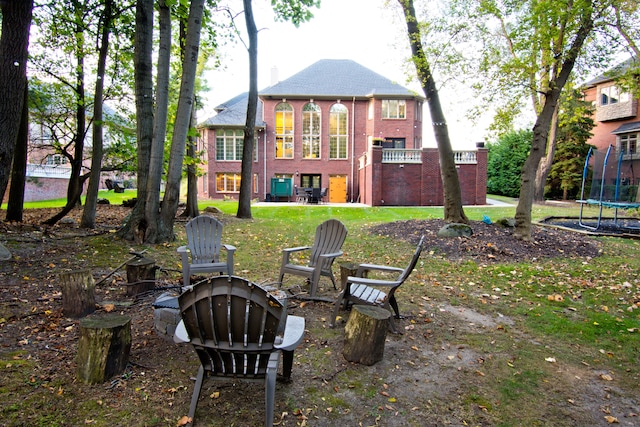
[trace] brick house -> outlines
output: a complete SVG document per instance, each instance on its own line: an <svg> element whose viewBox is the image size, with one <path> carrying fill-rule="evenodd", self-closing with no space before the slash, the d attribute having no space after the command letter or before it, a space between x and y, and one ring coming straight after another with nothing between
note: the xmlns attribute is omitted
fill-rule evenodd
<svg viewBox="0 0 640 427"><path fill-rule="evenodd" d="M631 58L592 80L584 84L584 96L586 101L592 102L595 107L595 125L592 131L593 135L588 142L600 149L605 149L611 145L615 147L617 151L623 151L634 154L640 154L638 143L640 132L640 123L639 106L640 100L621 90L616 86L615 79L621 72L634 65L638 66L637 59Z"/></svg>
<svg viewBox="0 0 640 427"><path fill-rule="evenodd" d="M351 60L320 60L286 80L274 83L260 92L256 128L256 141L253 162L253 198L263 200L292 200L297 188L321 188L326 190L326 200L333 203L360 202L373 206L388 205L441 205L443 200L437 149L422 148L424 97ZM216 107L217 114L199 125L199 148L207 161L206 173L197 181L200 198L220 199L225 197L236 198L239 191L243 132L248 94L242 94ZM462 185L463 204L486 204L486 150L455 153Z"/></svg>

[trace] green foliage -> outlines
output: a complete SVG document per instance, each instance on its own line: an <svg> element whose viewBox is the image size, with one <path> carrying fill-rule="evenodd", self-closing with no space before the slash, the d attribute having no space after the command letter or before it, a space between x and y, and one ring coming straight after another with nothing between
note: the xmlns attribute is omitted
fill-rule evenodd
<svg viewBox="0 0 640 427"><path fill-rule="evenodd" d="M291 21L297 28L300 23L306 22L313 18L313 14L310 9L313 7L320 7L320 0L271 0L272 6L276 14L276 18L281 21Z"/></svg>
<svg viewBox="0 0 640 427"><path fill-rule="evenodd" d="M522 167L530 151L533 135L531 131L524 130L510 132L501 137L494 143L489 143L488 161L487 168L487 192L512 197L517 197L520 190L520 179Z"/></svg>
<svg viewBox="0 0 640 427"><path fill-rule="evenodd" d="M562 98L558 118L557 146L553 164L548 177L545 189L545 195L551 198L574 199L581 187L585 160L591 146L585 142L592 136L591 131L595 123L592 118L593 108L591 104L582 100L582 93L574 88L567 91L567 95Z"/></svg>

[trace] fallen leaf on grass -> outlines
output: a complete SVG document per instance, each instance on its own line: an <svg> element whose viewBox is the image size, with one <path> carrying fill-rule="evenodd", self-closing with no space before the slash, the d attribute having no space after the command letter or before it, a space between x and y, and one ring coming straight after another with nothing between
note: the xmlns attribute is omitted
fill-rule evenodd
<svg viewBox="0 0 640 427"><path fill-rule="evenodd" d="M553 357L548 357L544 359L546 360L544 361L551 363L556 363L556 359Z"/></svg>
<svg viewBox="0 0 640 427"><path fill-rule="evenodd" d="M607 374L602 374L598 377L600 377L600 379L607 381L613 381L613 377Z"/></svg>
<svg viewBox="0 0 640 427"><path fill-rule="evenodd" d="M616 417L610 416L609 415L604 417L608 423L612 424L613 423L619 423L619 421Z"/></svg>

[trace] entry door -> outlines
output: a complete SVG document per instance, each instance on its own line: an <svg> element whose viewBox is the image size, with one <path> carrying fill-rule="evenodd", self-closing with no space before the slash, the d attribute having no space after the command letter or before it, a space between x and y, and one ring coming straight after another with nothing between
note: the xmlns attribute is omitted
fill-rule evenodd
<svg viewBox="0 0 640 427"><path fill-rule="evenodd" d="M347 203L347 175L334 175L329 177L329 203Z"/></svg>

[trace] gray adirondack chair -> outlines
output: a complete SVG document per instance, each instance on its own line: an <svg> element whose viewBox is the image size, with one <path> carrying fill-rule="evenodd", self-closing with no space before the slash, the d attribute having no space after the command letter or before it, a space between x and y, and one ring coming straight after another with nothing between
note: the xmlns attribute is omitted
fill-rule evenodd
<svg viewBox="0 0 640 427"><path fill-rule="evenodd" d="M189 416L193 421L205 376L221 379L260 381L265 383L265 426L273 426L276 376L281 352L283 355L283 376L289 380L293 363L293 352L303 339L305 324L304 317L288 316L282 302L261 287L242 278L233 276L217 276L197 283L178 298L182 320L176 329L174 340L178 342L188 342L193 345L201 363L197 375L189 411Z"/></svg>
<svg viewBox="0 0 640 427"><path fill-rule="evenodd" d="M330 278L336 290L335 278L332 271L332 266L335 259L343 254L341 248L347 236L347 230L343 223L335 219L330 219L319 225L316 229L315 239L312 246L305 246L283 249L283 257L278 281L281 285L285 274L295 275L305 277L310 285L310 296L315 296L321 276ZM292 264L291 255L302 251L309 251L310 260L307 265Z"/></svg>
<svg viewBox="0 0 640 427"><path fill-rule="evenodd" d="M356 276L349 276L343 284L343 288L336 301L330 323L331 328L335 326L338 313L341 305L346 310L350 304L359 304L380 306L389 310L399 319L400 315L395 293L399 287L403 284L413 271L422 252L425 236L422 236L417 246L413 256L406 268L369 264L360 264L357 269ZM392 275L389 279L368 278L364 276L376 271ZM393 331L397 332L393 318L390 325ZM378 288L388 289L387 293Z"/></svg>
<svg viewBox="0 0 640 427"><path fill-rule="evenodd" d="M181 256L184 287L190 286L190 278L192 274L220 272L229 275L233 275L233 258L237 247L230 245L221 243L223 224L215 218L207 215L201 215L194 218L187 223L185 227L187 236L187 245L181 246L176 250ZM222 249L226 249L226 260L220 261L220 254Z"/></svg>

